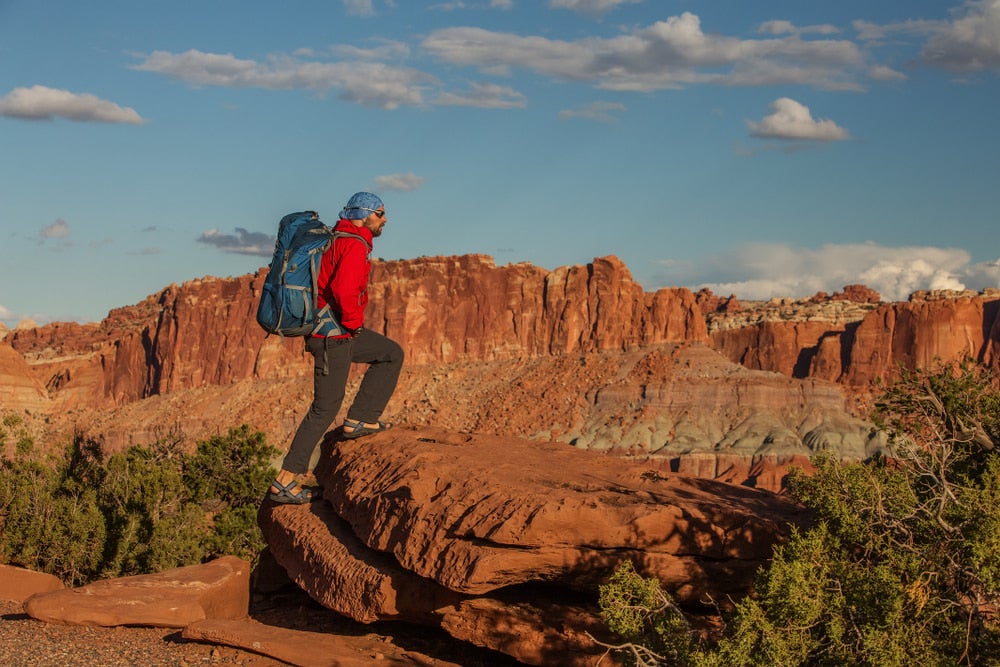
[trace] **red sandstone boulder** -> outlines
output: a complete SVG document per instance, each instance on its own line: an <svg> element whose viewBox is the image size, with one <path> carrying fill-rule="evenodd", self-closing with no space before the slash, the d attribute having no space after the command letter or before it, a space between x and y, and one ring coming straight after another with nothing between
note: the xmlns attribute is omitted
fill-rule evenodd
<svg viewBox="0 0 1000 667"><path fill-rule="evenodd" d="M693 599L708 592L720 598L747 585L746 575L770 555L770 548L801 515L799 508L772 494L726 484L653 472L648 466L556 444L477 434L456 434L430 428L397 429L357 441L327 441L315 475L324 487L324 501L310 506L308 513L328 526L331 542L345 539L321 504L328 503L369 549L394 554L396 563L453 591L475 595L526 582L555 582L586 590L624 558L638 559L640 570L658 577L680 597ZM274 542L280 523L295 521L284 507L262 510L262 522L275 558L292 572L316 567L325 554L286 549Z"/></svg>
<svg viewBox="0 0 1000 667"><path fill-rule="evenodd" d="M64 588L62 581L53 575L8 565L0 564L0 599L18 602L23 602L34 594L59 590Z"/></svg>
<svg viewBox="0 0 1000 667"><path fill-rule="evenodd" d="M604 622L596 609L553 602L544 599L544 591L532 600L522 599L481 597L471 598L456 605L440 609L441 627L453 637L509 655L526 664L533 665L559 665L569 667L593 667L605 651L591 637L598 637L609 640ZM599 663L613 667L619 663L609 655Z"/></svg>
<svg viewBox="0 0 1000 667"><path fill-rule="evenodd" d="M805 517L801 508L772 493L658 471L648 465L555 443L424 428L399 428L355 441L338 440L335 432L324 441L315 475L324 488L323 498L308 505L284 506L264 502L258 519L273 557L303 589L321 604L359 620L403 619L438 625L458 638L511 655L528 664L587 664L603 651L584 633L597 631L600 625L593 603L580 603L580 592L592 596L618 563L629 558L645 576L655 576L682 602L694 604L708 595L722 604L747 592L758 567L770 557L772 546Z"/></svg>
<svg viewBox="0 0 1000 667"><path fill-rule="evenodd" d="M397 429L359 441L327 442L316 473L330 504L369 548L393 554L402 567L460 593L481 594L525 582L551 582L588 591L622 559L633 558L641 571L658 578L680 599L696 599L708 593L719 599L746 588L748 575L770 554L770 548L801 515L795 506L772 494L731 485L651 472L649 467L555 443L537 442L479 434L457 434L431 428Z"/></svg>
<svg viewBox="0 0 1000 667"><path fill-rule="evenodd" d="M105 626L128 625L142 625L158 627L182 627L202 619L242 619L248 615L250 564L234 556L225 556L205 564L178 568L154 574L133 576L99 581L77 588L36 594L25 602L25 611L34 618L51 623Z"/></svg>
<svg viewBox="0 0 1000 667"><path fill-rule="evenodd" d="M473 597L450 590L430 580L403 569L391 556L365 546L323 500L306 505L284 506L265 501L259 513L259 520L273 559L285 566L290 577L318 603L358 621L403 620L441 627L455 638L516 657L521 662L534 665L567 664L589 665L604 651L583 632L600 635L603 629L595 608L566 605L547 599L559 594L552 590L505 595Z"/></svg>
<svg viewBox="0 0 1000 667"><path fill-rule="evenodd" d="M370 549L354 535L349 527L326 502L316 502L306 505L280 505L266 500L260 508L258 519L271 555L285 570L290 578L319 603L357 621L368 623L378 620L427 620L435 608L461 600L462 596L400 567L390 556Z"/></svg>

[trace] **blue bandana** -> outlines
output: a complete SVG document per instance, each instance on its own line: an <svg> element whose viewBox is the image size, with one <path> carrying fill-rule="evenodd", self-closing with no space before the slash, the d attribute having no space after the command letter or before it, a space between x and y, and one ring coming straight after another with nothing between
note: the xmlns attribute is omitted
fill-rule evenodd
<svg viewBox="0 0 1000 667"><path fill-rule="evenodd" d="M367 192L358 192L351 197L340 214L340 218L351 220L360 220L365 218L383 206L383 202L377 195Z"/></svg>

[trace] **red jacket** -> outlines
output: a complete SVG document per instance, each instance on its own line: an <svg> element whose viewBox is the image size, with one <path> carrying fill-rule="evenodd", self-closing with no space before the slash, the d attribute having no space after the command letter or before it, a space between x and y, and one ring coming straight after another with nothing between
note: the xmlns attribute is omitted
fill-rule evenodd
<svg viewBox="0 0 1000 667"><path fill-rule="evenodd" d="M318 303L320 308L329 303L335 316L345 329L354 331L364 325L364 309L368 302L367 288L371 266L369 249L373 239L371 231L364 227L355 226L351 221L340 219L334 230L348 232L362 237L367 240L368 246L355 238L347 237L338 237L322 257L318 282Z"/></svg>

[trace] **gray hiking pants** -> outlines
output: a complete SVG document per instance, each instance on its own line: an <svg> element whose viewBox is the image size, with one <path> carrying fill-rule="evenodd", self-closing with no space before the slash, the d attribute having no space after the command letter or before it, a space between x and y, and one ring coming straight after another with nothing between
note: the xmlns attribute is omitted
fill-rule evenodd
<svg viewBox="0 0 1000 667"><path fill-rule="evenodd" d="M314 397L310 408L300 424L282 464L282 468L297 474L306 473L313 452L341 409L351 363L363 363L369 365L347 415L348 419L374 424L380 417L395 389L401 369L404 356L402 349L394 340L364 328L357 337L345 339L329 339L310 337L306 339L306 348L314 357Z"/></svg>

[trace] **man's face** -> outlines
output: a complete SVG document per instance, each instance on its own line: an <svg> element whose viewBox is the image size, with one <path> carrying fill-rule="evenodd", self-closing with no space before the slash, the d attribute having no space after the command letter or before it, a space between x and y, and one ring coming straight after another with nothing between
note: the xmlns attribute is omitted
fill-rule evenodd
<svg viewBox="0 0 1000 667"><path fill-rule="evenodd" d="M373 237L377 237L381 235L384 226L386 221L384 206L369 214L364 220L363 225L372 232Z"/></svg>

